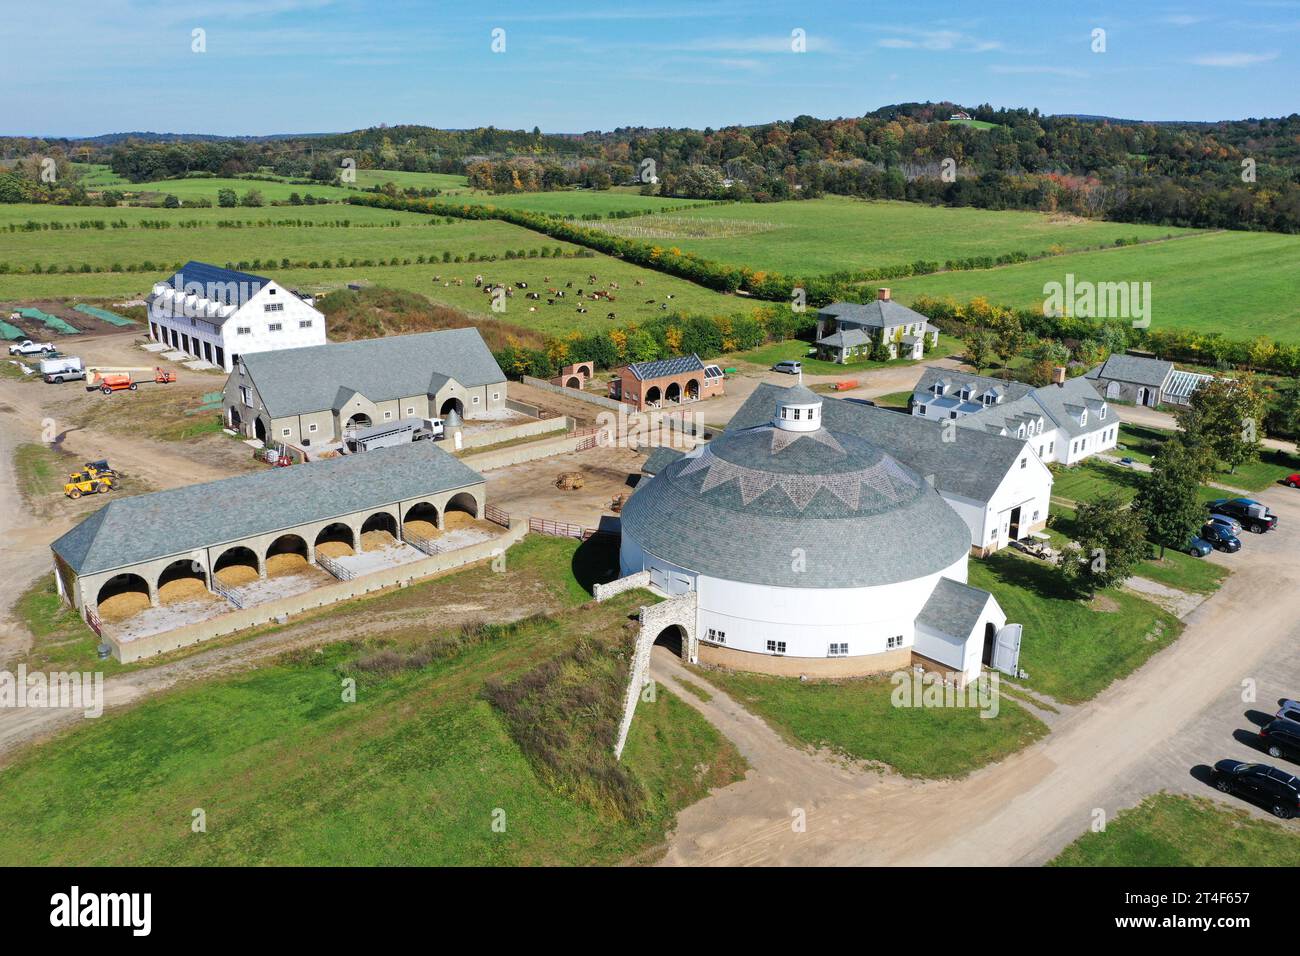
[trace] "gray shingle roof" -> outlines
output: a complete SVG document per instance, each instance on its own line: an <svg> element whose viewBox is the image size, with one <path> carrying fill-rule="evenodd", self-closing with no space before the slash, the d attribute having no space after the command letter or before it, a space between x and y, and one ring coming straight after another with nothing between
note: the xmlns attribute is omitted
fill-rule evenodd
<svg viewBox="0 0 1300 956"><path fill-rule="evenodd" d="M1033 390L1031 397L1060 430L1072 437L1094 431L1098 426L1098 420L1095 415L1102 405L1102 399L1095 384L1082 376L1067 380L1061 386L1049 385ZM1088 426L1080 426L1077 416L1084 407L1090 411Z"/></svg>
<svg viewBox="0 0 1300 956"><path fill-rule="evenodd" d="M705 365L695 353L690 355L680 356L659 360L629 364L628 369L638 380L643 381L693 371L702 371Z"/></svg>
<svg viewBox="0 0 1300 956"><path fill-rule="evenodd" d="M1174 367L1172 362L1143 357L1117 353L1109 356L1096 372L1099 378L1155 387L1161 387ZM1093 372L1089 372L1088 376L1093 378Z"/></svg>
<svg viewBox="0 0 1300 956"><path fill-rule="evenodd" d="M665 467L683 457L685 451L665 446L653 448L641 469L645 474L655 475L661 472Z"/></svg>
<svg viewBox="0 0 1300 956"><path fill-rule="evenodd" d="M938 582L930 597L916 618L916 623L941 633L963 640L971 634L987 604L993 597L989 592L943 577Z"/></svg>
<svg viewBox="0 0 1300 956"><path fill-rule="evenodd" d="M970 386L972 390L971 401L980 401L985 393L994 392L1002 396L1003 404L1023 397L1032 390L1030 386L1014 381L1010 381L945 369L927 367L914 388L914 397L917 402L931 402L934 398L931 388L937 383L943 383L947 386L945 396L958 396L964 386Z"/></svg>
<svg viewBox="0 0 1300 956"><path fill-rule="evenodd" d="M842 331L837 331L817 340L816 344L829 347L840 348L857 347L870 344L872 340L867 332L862 329L853 328Z"/></svg>
<svg viewBox="0 0 1300 956"><path fill-rule="evenodd" d="M921 476L934 475L937 490L981 501L990 498L1026 449L1023 441L970 429L959 430L954 441L943 441L944 424L892 410L857 404L836 398L823 397L822 422L827 429L861 436ZM734 416L728 429L749 427L770 420L774 404L782 390L780 386L764 383L759 385Z"/></svg>
<svg viewBox="0 0 1300 956"><path fill-rule="evenodd" d="M450 377L467 388L504 382L505 376L476 329L463 328L247 354L241 358L270 417L276 418L340 408L353 391L375 402L432 394Z"/></svg>
<svg viewBox="0 0 1300 956"><path fill-rule="evenodd" d="M658 558L712 577L783 587L816 588L866 587L910 580L942 571L963 557L970 548L969 530L954 510L920 477L859 436L820 429L809 433L783 432L766 423L747 428L731 428L709 444L675 461L637 490L622 511L622 534ZM769 394L767 419L773 415L776 396Z"/></svg>
<svg viewBox="0 0 1300 956"><path fill-rule="evenodd" d="M172 555L183 555L232 540L361 511L484 482L483 477L429 440L286 468L271 468L251 474L113 500L52 543L51 548L79 574L109 570Z"/></svg>
<svg viewBox="0 0 1300 956"><path fill-rule="evenodd" d="M926 317L892 299L886 300L879 299L865 304L844 302L834 302L820 309L818 313L822 317L833 318L845 323L866 327L881 329L920 322L927 323Z"/></svg>

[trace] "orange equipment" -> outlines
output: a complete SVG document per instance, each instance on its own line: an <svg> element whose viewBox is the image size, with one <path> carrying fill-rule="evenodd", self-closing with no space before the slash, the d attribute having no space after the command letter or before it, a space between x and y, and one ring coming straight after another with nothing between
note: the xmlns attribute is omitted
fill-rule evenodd
<svg viewBox="0 0 1300 956"><path fill-rule="evenodd" d="M177 374L158 367L92 367L87 369L87 390L97 388L106 395L119 390L137 390L138 384L132 377L132 372L153 372L153 382L160 384L172 383L178 380Z"/></svg>

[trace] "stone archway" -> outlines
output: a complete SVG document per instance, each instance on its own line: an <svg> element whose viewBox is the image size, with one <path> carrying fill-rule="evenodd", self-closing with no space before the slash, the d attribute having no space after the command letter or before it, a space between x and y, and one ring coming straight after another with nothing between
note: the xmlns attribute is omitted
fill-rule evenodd
<svg viewBox="0 0 1300 956"><path fill-rule="evenodd" d="M697 634L696 623L698 610L697 593L693 590L652 605L643 606L640 610L639 619L640 627L634 649L629 682L615 750L616 758L620 757L642 689L648 680L651 649L663 635L671 632L680 643L682 659L693 664L697 662Z"/></svg>
<svg viewBox="0 0 1300 956"><path fill-rule="evenodd" d="M672 623L662 629L652 643L652 646L663 646L679 657L684 657L684 652L686 640L686 632L680 624Z"/></svg>
<svg viewBox="0 0 1300 956"><path fill-rule="evenodd" d="M265 443L267 439L267 432L265 424L260 417L255 420L254 428L255 438Z"/></svg>
<svg viewBox="0 0 1300 956"><path fill-rule="evenodd" d="M680 384L676 382L672 382L665 387L664 396L665 403L673 403L680 404L682 397L682 390Z"/></svg>
<svg viewBox="0 0 1300 956"><path fill-rule="evenodd" d="M453 412L463 420L464 418L464 403L458 398L452 397L444 401L440 408L440 416L445 419L449 417Z"/></svg>
<svg viewBox="0 0 1300 956"><path fill-rule="evenodd" d="M372 421L370 417L364 413L359 412L352 415L348 420L345 426L347 430L356 429L362 429L371 427Z"/></svg>

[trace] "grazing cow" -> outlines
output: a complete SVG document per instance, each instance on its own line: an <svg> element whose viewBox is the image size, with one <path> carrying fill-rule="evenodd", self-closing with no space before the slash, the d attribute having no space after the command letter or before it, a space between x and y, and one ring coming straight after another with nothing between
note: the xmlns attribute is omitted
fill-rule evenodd
<svg viewBox="0 0 1300 956"><path fill-rule="evenodd" d="M670 300L674 298L674 294L667 294L666 298Z"/></svg>
<svg viewBox="0 0 1300 956"><path fill-rule="evenodd" d="M608 312L610 313L607 313L607 319L611 320L616 319L616 313L612 312Z"/></svg>
<svg viewBox="0 0 1300 956"><path fill-rule="evenodd" d="M660 303L659 308L662 310L666 310L668 306L667 303Z"/></svg>
<svg viewBox="0 0 1300 956"><path fill-rule="evenodd" d="M553 298L548 298L547 300L547 304L550 305L554 305L555 303L555 299Z"/></svg>
<svg viewBox="0 0 1300 956"><path fill-rule="evenodd" d="M588 311L586 307L579 306L576 310L577 313L584 314Z"/></svg>
<svg viewBox="0 0 1300 956"><path fill-rule="evenodd" d="M635 285L638 286L643 286L645 281L639 278L635 280Z"/></svg>
<svg viewBox="0 0 1300 956"><path fill-rule="evenodd" d="M570 280L571 281L566 282L566 288L572 288L573 284L574 283Z"/></svg>
<svg viewBox="0 0 1300 956"><path fill-rule="evenodd" d="M515 282L516 287L520 289L527 289L528 285L526 281Z"/></svg>
<svg viewBox="0 0 1300 956"><path fill-rule="evenodd" d="M530 292L526 294L526 298L533 300L536 300L540 299L540 294L536 292Z"/></svg>
<svg viewBox="0 0 1300 956"><path fill-rule="evenodd" d="M483 275L476 275L474 282L475 287L482 287L484 283Z"/></svg>
<svg viewBox="0 0 1300 956"><path fill-rule="evenodd" d="M644 304L655 304L656 300L654 299L647 299Z"/></svg>

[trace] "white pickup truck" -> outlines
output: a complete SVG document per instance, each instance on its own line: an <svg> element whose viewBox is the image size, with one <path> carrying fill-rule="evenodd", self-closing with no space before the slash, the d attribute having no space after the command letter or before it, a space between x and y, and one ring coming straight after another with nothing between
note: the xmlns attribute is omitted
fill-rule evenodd
<svg viewBox="0 0 1300 956"><path fill-rule="evenodd" d="M11 356L16 355L28 356L41 354L52 355L58 351L52 342L35 342L31 340L23 340L23 341L9 346L8 352Z"/></svg>

